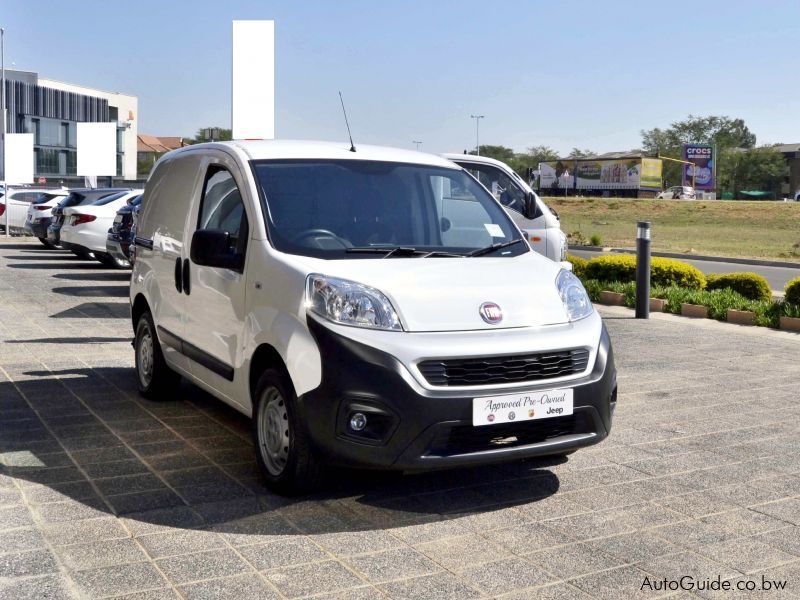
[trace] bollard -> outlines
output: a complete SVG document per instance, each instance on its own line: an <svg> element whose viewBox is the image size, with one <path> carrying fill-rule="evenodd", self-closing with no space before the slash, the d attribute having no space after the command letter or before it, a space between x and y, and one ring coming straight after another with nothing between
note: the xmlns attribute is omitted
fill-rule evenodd
<svg viewBox="0 0 800 600"><path fill-rule="evenodd" d="M639 221L637 224L637 246L636 281L636 300L635 317L643 319L649 318L650 274L650 265L651 259L650 255L651 223L647 221Z"/></svg>

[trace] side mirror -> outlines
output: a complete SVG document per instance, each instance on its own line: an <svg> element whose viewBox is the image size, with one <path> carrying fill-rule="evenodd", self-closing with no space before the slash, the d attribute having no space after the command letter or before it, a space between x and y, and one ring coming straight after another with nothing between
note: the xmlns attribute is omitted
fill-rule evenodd
<svg viewBox="0 0 800 600"><path fill-rule="evenodd" d="M536 197L534 193L530 193L526 195L525 210L524 215L527 219L532 220L537 218L543 214L537 202Z"/></svg>
<svg viewBox="0 0 800 600"><path fill-rule="evenodd" d="M232 269L241 269L241 255L231 252L230 245L230 236L228 232L218 229L204 229L195 231L192 238L190 252L190 258L196 265Z"/></svg>

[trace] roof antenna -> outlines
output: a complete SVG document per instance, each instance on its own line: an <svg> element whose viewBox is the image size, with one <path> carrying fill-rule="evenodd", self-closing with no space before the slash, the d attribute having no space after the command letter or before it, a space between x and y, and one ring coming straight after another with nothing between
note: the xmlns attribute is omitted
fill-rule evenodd
<svg viewBox="0 0 800 600"><path fill-rule="evenodd" d="M339 91L339 94L342 107L346 124L351 145L350 150L352 152L356 152L356 149L354 145L351 133L343 100L341 91Z"/></svg>

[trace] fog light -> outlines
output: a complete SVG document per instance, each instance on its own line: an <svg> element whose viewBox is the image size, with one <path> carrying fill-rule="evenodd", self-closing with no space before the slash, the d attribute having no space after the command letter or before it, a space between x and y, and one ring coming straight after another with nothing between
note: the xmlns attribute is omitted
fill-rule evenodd
<svg viewBox="0 0 800 600"><path fill-rule="evenodd" d="M362 431L366 426L367 422L367 418L364 414L360 412L355 412L350 417L349 424L350 428L354 431Z"/></svg>

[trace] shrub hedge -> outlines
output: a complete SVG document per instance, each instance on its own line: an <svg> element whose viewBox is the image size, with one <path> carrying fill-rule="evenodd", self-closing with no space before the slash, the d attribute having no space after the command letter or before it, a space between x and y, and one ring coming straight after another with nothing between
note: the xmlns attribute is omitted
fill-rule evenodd
<svg viewBox="0 0 800 600"><path fill-rule="evenodd" d="M784 290L785 292L785 302L795 305L800 306L800 276L789 281L786 285Z"/></svg>
<svg viewBox="0 0 800 600"><path fill-rule="evenodd" d="M566 260L571 263L573 268L573 272L577 277L581 278L584 276L585 268L589 261L588 260L578 256L567 254Z"/></svg>
<svg viewBox="0 0 800 600"><path fill-rule="evenodd" d="M652 286L650 296L667 300L666 312L681 314L681 304L687 303L705 306L709 309L709 317L721 321L727 321L727 309L743 310L755 312L755 325L778 328L780 316L800 316L800 307L786 302L778 302L759 300L751 300L730 289L721 289L709 291L688 289L677 286ZM625 305L631 308L635 308L635 283L605 282L594 280L585 280L583 283L592 301L597 303L601 291L606 290L624 294Z"/></svg>
<svg viewBox="0 0 800 600"><path fill-rule="evenodd" d="M651 284L655 286L669 286L673 285L696 290L702 290L706 284L706 278L700 270L689 264L673 259L656 257L651 260ZM583 271L583 276L588 279L594 279L607 282L635 282L636 257L632 255L614 255L594 258L588 261Z"/></svg>
<svg viewBox="0 0 800 600"><path fill-rule="evenodd" d="M729 289L734 291L751 300L758 300L769 301L772 297L772 292L768 282L763 276L752 272L734 272L736 273L716 274L710 274L706 276L707 281L706 290L714 290Z"/></svg>

